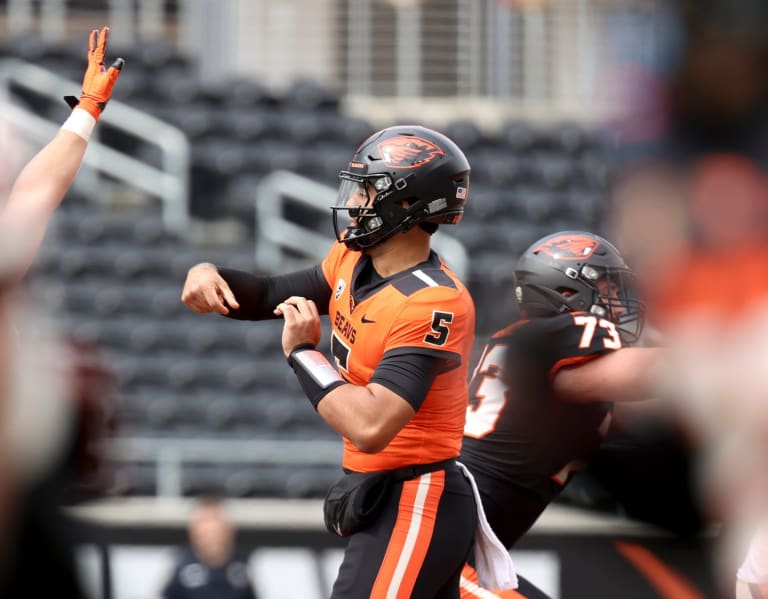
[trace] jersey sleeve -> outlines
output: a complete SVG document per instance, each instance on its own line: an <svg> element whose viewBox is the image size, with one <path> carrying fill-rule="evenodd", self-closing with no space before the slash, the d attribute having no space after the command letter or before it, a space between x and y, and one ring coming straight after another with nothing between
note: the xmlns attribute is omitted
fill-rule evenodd
<svg viewBox="0 0 768 599"><path fill-rule="evenodd" d="M461 365L463 352L467 342L467 335L473 335L474 323L474 315L463 294L454 289L442 287L433 287L409 297L395 319L387 336L385 355L396 355L400 353L417 353L444 359L443 373Z"/></svg>

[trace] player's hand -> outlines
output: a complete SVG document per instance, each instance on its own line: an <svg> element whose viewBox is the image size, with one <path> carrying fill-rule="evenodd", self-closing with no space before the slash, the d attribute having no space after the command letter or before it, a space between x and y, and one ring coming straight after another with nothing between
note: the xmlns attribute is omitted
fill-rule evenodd
<svg viewBox="0 0 768 599"><path fill-rule="evenodd" d="M214 312L224 315L228 314L230 309L238 309L239 305L235 298L233 293L225 279L221 276L215 266L209 263L202 263L192 267L188 272L182 292L181 299L184 304L194 312L199 313L209 313Z"/></svg>
<svg viewBox="0 0 768 599"><path fill-rule="evenodd" d="M297 296L293 296L286 299L275 308L274 313L284 318L284 325L282 337L282 345L284 354L287 358L295 347L301 344L310 343L315 346L320 342L322 332L319 313L315 301Z"/></svg>
<svg viewBox="0 0 768 599"><path fill-rule="evenodd" d="M94 118L98 119L111 96L113 87L125 63L124 58L117 58L107 70L104 63L109 28L104 26L100 31L95 29L90 32L89 41L88 64L82 84L82 92L79 100L73 96L66 96L65 99L72 108L76 106L89 112Z"/></svg>

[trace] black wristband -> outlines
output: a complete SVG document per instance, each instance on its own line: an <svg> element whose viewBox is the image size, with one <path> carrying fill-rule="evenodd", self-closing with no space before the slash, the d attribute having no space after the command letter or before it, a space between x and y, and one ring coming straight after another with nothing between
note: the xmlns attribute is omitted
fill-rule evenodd
<svg viewBox="0 0 768 599"><path fill-rule="evenodd" d="M69 106L70 108L74 109L79 103L79 98L69 95L71 96L65 96L63 97L65 101Z"/></svg>
<svg viewBox="0 0 768 599"><path fill-rule="evenodd" d="M322 353L315 349L314 344L304 343L295 347L288 356L287 360L297 377L301 387L310 402L316 410L321 400L336 387L346 383Z"/></svg>

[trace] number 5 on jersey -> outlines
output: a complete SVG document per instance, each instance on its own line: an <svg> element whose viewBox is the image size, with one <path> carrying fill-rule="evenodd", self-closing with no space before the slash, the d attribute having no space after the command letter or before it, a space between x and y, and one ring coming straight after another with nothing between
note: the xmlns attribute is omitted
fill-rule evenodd
<svg viewBox="0 0 768 599"><path fill-rule="evenodd" d="M430 327L432 331L424 336L424 342L437 346L443 346L447 341L450 330L448 326L451 324L454 318L454 314L450 312L437 311L433 311L433 315Z"/></svg>

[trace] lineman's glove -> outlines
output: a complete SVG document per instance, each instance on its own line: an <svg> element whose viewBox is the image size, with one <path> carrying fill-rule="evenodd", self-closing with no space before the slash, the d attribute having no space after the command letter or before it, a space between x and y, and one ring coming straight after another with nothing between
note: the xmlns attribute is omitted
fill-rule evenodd
<svg viewBox="0 0 768 599"><path fill-rule="evenodd" d="M105 69L104 63L109 27L103 27L100 32L95 29L91 31L89 39L88 66L84 76L82 87L82 93L79 99L73 96L64 96L65 101L71 108L77 107L87 110L97 121L111 95L113 87L125 62L123 58L117 58L108 69Z"/></svg>

